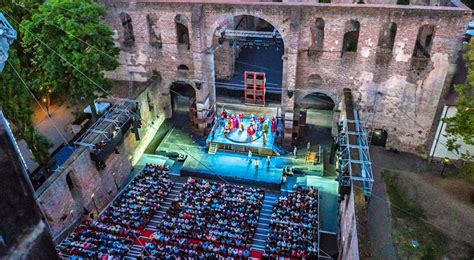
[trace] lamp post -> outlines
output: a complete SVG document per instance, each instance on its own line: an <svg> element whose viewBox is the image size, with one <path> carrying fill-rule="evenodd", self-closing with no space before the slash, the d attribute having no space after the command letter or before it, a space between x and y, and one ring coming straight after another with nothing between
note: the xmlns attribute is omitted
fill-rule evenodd
<svg viewBox="0 0 474 260"><path fill-rule="evenodd" d="M47 97L45 97L41 100L45 103L47 114L48 117L52 117L51 116L49 109L49 98Z"/></svg>
<svg viewBox="0 0 474 260"><path fill-rule="evenodd" d="M113 171L112 175L114 183L118 192L119 188L119 187L116 181L115 175L117 174L114 172Z"/></svg>
<svg viewBox="0 0 474 260"><path fill-rule="evenodd" d="M95 196L94 192L93 194L92 192L91 197L92 201L97 214L98 215L99 215L99 211L94 198Z"/></svg>
<svg viewBox="0 0 474 260"><path fill-rule="evenodd" d="M444 174L446 167L449 162L449 158L447 157L445 157L442 162L443 162L443 167L441 173L441 177L445 177Z"/></svg>

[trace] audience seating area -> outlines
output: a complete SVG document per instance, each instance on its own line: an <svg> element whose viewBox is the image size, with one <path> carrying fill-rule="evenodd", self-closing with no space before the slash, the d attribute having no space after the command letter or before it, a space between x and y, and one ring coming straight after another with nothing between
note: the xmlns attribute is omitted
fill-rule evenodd
<svg viewBox="0 0 474 260"><path fill-rule="evenodd" d="M124 257L133 244L135 239L140 236L140 232L160 206L164 198L172 187L172 183L168 175L169 170L163 166L148 164L144 169L112 204L96 220L87 220L76 228L58 247L59 254L63 257L74 256L93 258Z"/></svg>
<svg viewBox="0 0 474 260"><path fill-rule="evenodd" d="M297 258L306 257L312 259L317 258L318 252L318 238L319 240L318 227L319 223L318 190L312 188L308 189L299 189L295 192L279 198L273 208L270 224L270 233L268 237L264 257L286 257Z"/></svg>
<svg viewBox="0 0 474 260"><path fill-rule="evenodd" d="M180 257L204 258L227 257L245 258L250 256L250 249L257 224L264 197L264 190L234 185L211 182L204 180L200 181L189 178L182 191L163 218L159 231L154 233L151 241L146 243L143 254L161 259L174 259Z"/></svg>

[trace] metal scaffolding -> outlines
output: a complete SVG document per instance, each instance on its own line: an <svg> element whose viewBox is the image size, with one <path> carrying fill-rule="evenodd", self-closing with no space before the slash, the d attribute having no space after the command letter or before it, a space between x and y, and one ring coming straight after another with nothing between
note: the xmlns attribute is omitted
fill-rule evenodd
<svg viewBox="0 0 474 260"><path fill-rule="evenodd" d="M265 38L270 39L274 38L276 39L280 39L282 38L278 31L274 30L273 32L260 31L256 31L236 30L230 30L226 29L226 30L222 32L223 36L223 37L228 38L232 38L232 39L245 37L254 38Z"/></svg>
<svg viewBox="0 0 474 260"><path fill-rule="evenodd" d="M374 180L372 172L372 166L370 157L368 140L364 122L359 120L359 116L358 111L354 110L354 120L348 119L342 121L342 128L337 136L338 150L338 160L339 180L342 186L350 186L353 181L361 182L365 196L370 197Z"/></svg>
<svg viewBox="0 0 474 260"><path fill-rule="evenodd" d="M85 146L93 148L99 141L108 141L112 138L112 133L119 128L121 129L125 126L131 122L131 120L137 117L134 112L137 108L136 105L136 101L127 99L117 99L118 102L95 122L78 140L73 143L77 145Z"/></svg>

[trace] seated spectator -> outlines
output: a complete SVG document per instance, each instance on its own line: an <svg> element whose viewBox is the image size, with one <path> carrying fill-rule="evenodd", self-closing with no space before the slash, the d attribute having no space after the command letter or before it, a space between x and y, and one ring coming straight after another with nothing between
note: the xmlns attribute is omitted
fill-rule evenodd
<svg viewBox="0 0 474 260"><path fill-rule="evenodd" d="M146 245L144 254L162 258L193 257L200 258L233 257L238 258L250 256L250 248L257 225L258 219L264 196L264 190L228 184L211 182L205 180L199 181L189 178L182 191L163 218L161 225L153 236L152 242Z"/></svg>
<svg viewBox="0 0 474 260"><path fill-rule="evenodd" d="M95 258L124 257L133 244L133 239L140 236L140 230L144 228L149 219L154 215L166 194L170 191L172 184L168 175L168 168L161 166L147 164L145 168L112 204L109 208L95 220L90 221L86 221L75 229L58 247L59 252L61 256L77 256L87 258Z"/></svg>
<svg viewBox="0 0 474 260"><path fill-rule="evenodd" d="M319 219L318 206L318 190L311 188L306 190L302 189L298 189L297 191L286 196L280 197L273 209L270 224L270 233L268 237L265 251L265 255L276 257L313 257L317 256L318 248L318 224Z"/></svg>

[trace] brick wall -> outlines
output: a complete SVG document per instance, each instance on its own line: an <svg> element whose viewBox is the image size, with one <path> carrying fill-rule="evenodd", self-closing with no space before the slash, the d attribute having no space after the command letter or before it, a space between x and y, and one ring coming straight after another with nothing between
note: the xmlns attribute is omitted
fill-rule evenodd
<svg viewBox="0 0 474 260"><path fill-rule="evenodd" d="M466 23L470 17L470 10L459 7L409 6L391 5L382 0L372 5L300 3L201 3L186 3L172 1L134 2L117 1L107 1L108 11L107 22L117 32L116 42L120 45L124 31L118 19L120 13L125 12L131 16L136 40L133 49L122 48L119 70L108 73L113 78L127 79L127 70L140 70L141 80L147 80L152 71L158 71L164 80L158 88L159 95L168 95L170 83L177 80L201 83L197 93L198 106L206 108L215 104L214 79L229 73L232 69L227 55L216 49L216 38L220 36L220 30L232 17L240 15L252 15L263 19L272 24L282 35L285 46L285 53L283 57L283 82L282 109L290 121L298 101L309 93L320 92L327 94L339 103L343 88L351 88L362 116L372 128L385 128L388 132L387 146L424 154L431 143L432 124L437 114L437 108L451 79ZM412 58L419 27L425 24L433 25L435 29L430 58L420 61ZM357 52L341 55L343 39L350 19L360 22L360 29ZM392 22L398 25L392 52L388 54L377 53L380 34L387 24ZM178 14L183 17L190 33L191 46L189 50L179 50L174 19ZM323 50L315 53L310 51L313 38L311 34L317 18L323 19L325 24ZM146 17L150 14L157 19L155 24L161 33L163 47L159 49L150 45ZM320 75L322 84L315 87L308 83L308 78L313 75ZM186 64L191 70L185 75L176 72L178 64ZM170 98L162 98L163 107L170 107ZM287 94L288 90L296 93L291 99ZM291 124L288 120L286 126L291 133ZM286 139L291 138L291 134L286 134Z"/></svg>

